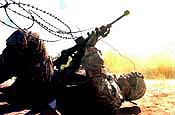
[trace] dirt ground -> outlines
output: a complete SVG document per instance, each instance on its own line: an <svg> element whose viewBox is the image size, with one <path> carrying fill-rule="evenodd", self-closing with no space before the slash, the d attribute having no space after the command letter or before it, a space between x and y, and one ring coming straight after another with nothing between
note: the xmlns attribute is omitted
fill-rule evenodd
<svg viewBox="0 0 175 115"><path fill-rule="evenodd" d="M125 113L122 113L128 115L129 115L133 113L133 114L144 115L175 115L175 80L146 80L146 84L147 88L146 95L145 93L144 97L139 100L133 101L138 104L137 105L137 106L132 104L128 102L127 102L122 105L122 109L124 109ZM130 113L128 114L127 111L130 110ZM127 109L126 107L128 107L128 110Z"/></svg>
<svg viewBox="0 0 175 115"><path fill-rule="evenodd" d="M122 107L121 108L116 114L117 115L175 115L175 80L146 80L146 84L147 88L146 94L141 99L134 101L137 105L131 104L133 103L127 102L123 103ZM24 109L26 108L20 109L17 106L15 109L11 108L8 108L8 104L7 103L2 101L3 99L3 97L0 93L0 115L2 114L9 115L31 115L32 113L33 112L28 109ZM51 110L48 107L48 109L34 115L44 114L42 115L55 115L56 113Z"/></svg>

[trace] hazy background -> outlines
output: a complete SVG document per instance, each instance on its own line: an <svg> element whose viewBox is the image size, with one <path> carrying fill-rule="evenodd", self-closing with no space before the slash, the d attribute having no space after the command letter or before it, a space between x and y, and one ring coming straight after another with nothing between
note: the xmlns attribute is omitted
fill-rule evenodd
<svg viewBox="0 0 175 115"><path fill-rule="evenodd" d="M121 15L122 15L125 10L130 10L130 15L124 18L112 26L111 30L109 35L97 44L98 48L103 51L107 67L108 67L111 72L116 72L132 71L136 70L141 71L150 75L153 73L160 76L161 75L165 76L174 77L175 51L175 31L175 13L174 0L109 0L20 0L21 2L33 4L33 5L50 12L56 15L72 28L74 31L92 28L101 26L109 23ZM46 43L50 55L55 56L63 49L65 49L74 45L74 40L61 40L60 42L52 43ZM5 41L11 33L15 30L4 25L0 23L0 53L5 47ZM39 32L42 39L51 40L60 39L48 33L36 24L29 30ZM25 28L30 21L27 23L23 18L19 19L12 15L12 16L16 23L24 27ZM4 13L4 9L0 9L0 19L10 24L9 20ZM88 31L92 31L92 29L78 34L85 36ZM53 20L52 24L58 23ZM123 56L118 55L119 51ZM0 0L1 4L5 0ZM49 17L43 17L47 19ZM111 56L113 57L111 60ZM163 71L167 71L163 73Z"/></svg>

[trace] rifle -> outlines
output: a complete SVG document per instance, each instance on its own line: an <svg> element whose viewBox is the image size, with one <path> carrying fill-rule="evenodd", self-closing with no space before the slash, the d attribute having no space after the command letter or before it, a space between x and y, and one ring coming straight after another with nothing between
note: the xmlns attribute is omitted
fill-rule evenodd
<svg viewBox="0 0 175 115"><path fill-rule="evenodd" d="M62 51L61 54L60 58L55 61L54 65L56 65L58 69L59 67L60 69L61 64L66 64L70 55L72 58L72 60L70 64L67 69L70 69L72 73L73 72L74 72L78 69L85 51L85 48L90 47L94 47L99 39L99 37L103 37L102 38L106 37L109 33L110 29L114 23L115 23L121 19L125 16L129 15L129 10L124 11L124 14L119 17L115 20L105 26L101 26L100 28L95 28L95 31L92 31L90 35L89 31L87 34L89 36L85 39L81 36L79 37L75 40L76 44L76 45L68 49Z"/></svg>
<svg viewBox="0 0 175 115"><path fill-rule="evenodd" d="M124 17L128 15L129 15L130 11L129 13L129 10L124 11L124 14L119 17L115 20L105 26L101 26L100 28L95 28L95 31L92 31L91 35L90 33L86 33L88 34L88 39L89 39L86 45L87 48L88 46L91 47L95 46L96 43L98 43L96 42L100 40L99 37L103 37L102 38L106 37L109 33L110 29L114 23L115 23Z"/></svg>

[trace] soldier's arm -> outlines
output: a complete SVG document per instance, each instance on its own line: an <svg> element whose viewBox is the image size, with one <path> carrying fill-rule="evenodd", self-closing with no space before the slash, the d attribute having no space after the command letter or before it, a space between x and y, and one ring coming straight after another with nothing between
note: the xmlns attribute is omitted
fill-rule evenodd
<svg viewBox="0 0 175 115"><path fill-rule="evenodd" d="M88 38L87 44L86 42L86 47L94 47L101 37L103 38L107 36L109 34L110 30L110 26L106 25L108 26L102 26L99 28L95 28L95 31L90 32L92 33L87 33L88 37L87 40Z"/></svg>
<svg viewBox="0 0 175 115"><path fill-rule="evenodd" d="M107 79L107 73L104 65L104 61L103 61L101 53L98 49L94 47L91 47L86 49L85 56L83 58L83 65L85 69L86 73L87 76L89 77L91 86L95 89L97 98L97 101L104 106L105 106L111 110L109 111L114 111L120 107L122 103L122 101L119 94L118 95L119 89L117 85L116 86L114 89L116 92L113 92L112 87Z"/></svg>

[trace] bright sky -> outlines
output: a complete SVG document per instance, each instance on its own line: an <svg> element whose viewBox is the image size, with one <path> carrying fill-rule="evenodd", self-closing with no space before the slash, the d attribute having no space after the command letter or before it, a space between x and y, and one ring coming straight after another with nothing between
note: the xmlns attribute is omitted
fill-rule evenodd
<svg viewBox="0 0 175 115"><path fill-rule="evenodd" d="M21 0L21 2L29 3L42 9L52 12L62 19L66 23L71 26L75 31L77 28L84 29L95 27L99 27L102 25L108 24L117 18L122 15L125 10L130 10L130 15L124 18L112 26L110 34L103 40L107 42L117 49L120 53L133 56L146 57L164 52L175 58L175 31L175 13L174 0ZM61 40L60 42L54 43L48 43L48 48L50 55L57 55L60 50L70 47L75 43L71 40ZM1 52L5 46L5 41L10 35L14 30L0 23L0 33L1 37L0 48ZM41 38L51 40L57 37L51 35L37 26L35 26L29 30L36 31L40 33ZM98 47L102 50L107 49L111 49L103 42L99 42ZM1 14L0 19L7 21L7 17ZM22 23L25 25L26 22L22 20L14 20L18 23ZM3 12L3 9L0 9L0 12ZM4 2L4 0L0 0L0 2ZM85 36L87 34L81 33Z"/></svg>

